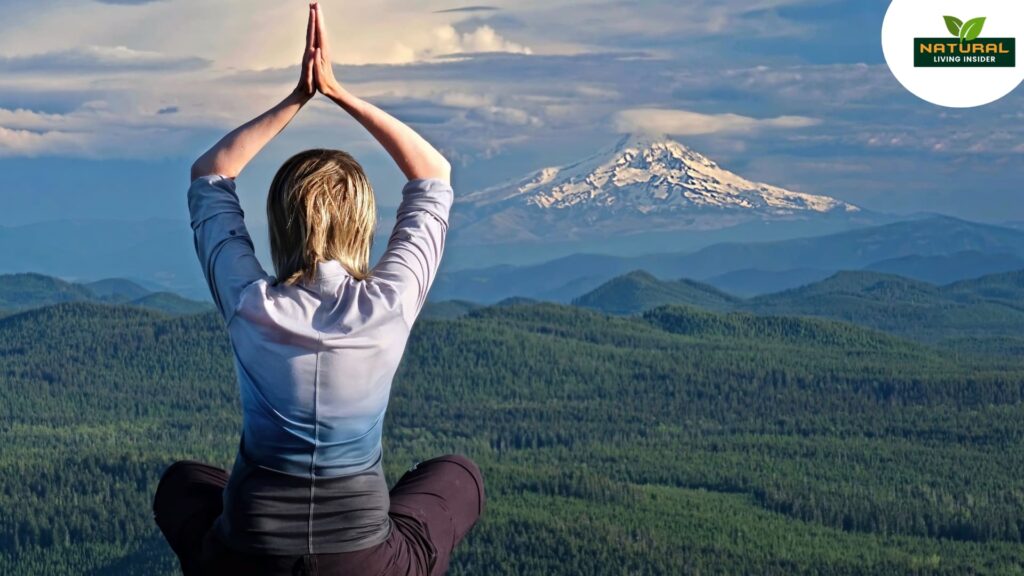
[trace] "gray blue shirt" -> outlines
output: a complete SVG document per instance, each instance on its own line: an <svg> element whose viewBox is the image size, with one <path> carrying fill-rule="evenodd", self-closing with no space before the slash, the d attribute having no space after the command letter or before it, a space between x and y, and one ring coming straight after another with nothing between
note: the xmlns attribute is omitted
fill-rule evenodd
<svg viewBox="0 0 1024 576"><path fill-rule="evenodd" d="M442 257L454 193L450 185L438 179L412 180L405 185L395 225L384 254L365 280L355 280L337 260L319 264L315 279L292 286L276 284L276 279L266 273L257 260L233 180L220 176L207 176L194 180L187 195L196 251L216 306L226 322L232 346L243 408L243 434L246 456L262 468L309 478L329 478L364 472L380 464L382 426L393 378L402 357L411 328L422 309Z"/></svg>

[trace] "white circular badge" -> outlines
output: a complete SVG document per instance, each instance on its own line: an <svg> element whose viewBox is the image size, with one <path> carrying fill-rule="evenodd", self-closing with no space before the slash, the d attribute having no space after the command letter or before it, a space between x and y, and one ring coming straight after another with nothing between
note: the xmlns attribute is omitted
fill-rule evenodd
<svg viewBox="0 0 1024 576"><path fill-rule="evenodd" d="M1009 94L1024 81L1024 69L1018 44L1024 41L1024 2L1011 0L892 0L883 24L882 41L884 55L893 74L908 90L920 98L936 105L959 108L975 107L993 102Z"/></svg>

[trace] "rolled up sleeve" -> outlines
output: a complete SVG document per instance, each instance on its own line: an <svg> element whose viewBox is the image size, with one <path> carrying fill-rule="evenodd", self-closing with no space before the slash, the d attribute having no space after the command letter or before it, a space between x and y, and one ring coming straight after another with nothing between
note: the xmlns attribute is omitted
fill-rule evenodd
<svg viewBox="0 0 1024 576"><path fill-rule="evenodd" d="M226 322L230 322L241 300L242 291L253 282L268 277L256 257L253 244L244 222L244 215L239 202L234 181L226 177L214 175L198 178L192 184L188 192L188 202L194 236L195 250L215 304Z"/></svg>
<svg viewBox="0 0 1024 576"><path fill-rule="evenodd" d="M372 271L371 277L392 286L398 297L405 320L411 326L424 306L429 290L436 276L445 246L450 211L454 196L451 185L439 179L418 179L408 182L404 187L395 225L389 239L386 251Z"/></svg>

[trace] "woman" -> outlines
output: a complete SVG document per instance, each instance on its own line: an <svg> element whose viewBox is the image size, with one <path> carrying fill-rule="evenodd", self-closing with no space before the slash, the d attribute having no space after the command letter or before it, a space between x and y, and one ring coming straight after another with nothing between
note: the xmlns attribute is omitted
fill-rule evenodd
<svg viewBox="0 0 1024 576"><path fill-rule="evenodd" d="M453 549L481 515L484 505L483 481L476 464L462 456L444 456L423 462L404 475L389 494L381 466L381 428L391 385L412 326L422 308L443 252L452 193L449 163L418 134L388 114L348 93L334 78L322 8L310 5L307 43L298 86L283 102L228 135L195 162L188 198L197 253L217 307L226 323L234 351L244 415L242 436L232 472L192 461L176 462L164 473L154 499L154 519L177 555L184 574L290 574L433 575L445 573ZM243 168L319 90L362 124L388 151L408 179L385 255L372 270L368 264L376 214L373 192L359 164L343 151L309 150L289 159L278 172L268 193L267 210L275 277L267 276L255 257L233 182Z"/></svg>

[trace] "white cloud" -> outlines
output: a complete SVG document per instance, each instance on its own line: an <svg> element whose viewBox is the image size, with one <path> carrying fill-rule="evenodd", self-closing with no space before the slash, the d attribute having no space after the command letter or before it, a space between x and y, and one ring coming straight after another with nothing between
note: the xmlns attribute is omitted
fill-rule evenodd
<svg viewBox="0 0 1024 576"><path fill-rule="evenodd" d="M254 70L287 66L301 58L307 13L300 4L270 0L224 0L216 3L203 0L176 0L172 2L134 2L131 7L71 0L56 0L52 2L26 4L10 10L0 22L0 56L17 57L39 53L75 53L89 46L126 46L138 51L182 58L197 56L211 61L215 67ZM530 53L527 42L505 38L498 25L485 24L457 31L453 25L476 16L471 12L434 13L437 9L450 8L450 4L442 1L383 0L370 3L324 2L329 32L334 41L336 61L350 64L407 63L448 53L499 52Z"/></svg>
<svg viewBox="0 0 1024 576"><path fill-rule="evenodd" d="M615 117L615 124L617 131L627 133L644 133L662 135L691 136L698 135L748 133L764 129L787 129L804 128L820 124L820 120L801 116L781 116L773 118L759 119L730 113L722 114L704 114L682 110L651 108L639 108L619 112Z"/></svg>
<svg viewBox="0 0 1024 576"><path fill-rule="evenodd" d="M13 156L26 157L33 157L43 155L63 154L75 156L81 155L85 151L88 138L84 135L56 131L40 132L18 129L10 129L0 126L0 157L9 157Z"/></svg>
<svg viewBox="0 0 1024 576"><path fill-rule="evenodd" d="M135 50L122 46L86 46L81 48L14 56L0 56L0 71L11 73L26 73L37 74L58 72L68 74L92 74L98 72L132 72L147 71L163 73L184 70L191 70L206 67L210 61L196 57L182 57L170 56L157 52Z"/></svg>
<svg viewBox="0 0 1024 576"><path fill-rule="evenodd" d="M444 105L459 108L474 108L490 106L494 106L494 97L490 95L478 93L460 92L446 92L440 95L440 103Z"/></svg>
<svg viewBox="0 0 1024 576"><path fill-rule="evenodd" d="M525 46L507 40L500 35L490 26L484 25L473 31L459 34L453 26L444 26L435 30L435 35L438 41L435 51L442 53L467 53L500 52L523 54L532 54L532 50Z"/></svg>
<svg viewBox="0 0 1024 576"><path fill-rule="evenodd" d="M24 109L11 110L0 108L0 127L15 130L41 130L52 129L58 125L66 124L66 116L54 114L46 114Z"/></svg>
<svg viewBox="0 0 1024 576"><path fill-rule="evenodd" d="M508 126L540 126L544 123L541 119L532 115L528 112L520 109L496 106L489 106L473 109L470 114L470 118L479 120L486 124L500 124Z"/></svg>
<svg viewBox="0 0 1024 576"><path fill-rule="evenodd" d="M434 29L431 35L415 39L419 43L410 45L409 41L397 43L386 63L400 64L409 63L444 56L498 52L529 55L534 52L528 47L505 39L493 27L485 25L468 32L461 33L449 24Z"/></svg>
<svg viewBox="0 0 1024 576"><path fill-rule="evenodd" d="M160 114L158 109L146 110L120 105L113 107L106 101L91 101L65 114L44 113L25 109L0 109L0 157L25 156L29 157L50 156L101 158L142 158L172 155L179 152L182 145L196 129L194 122L177 118L175 114Z"/></svg>

